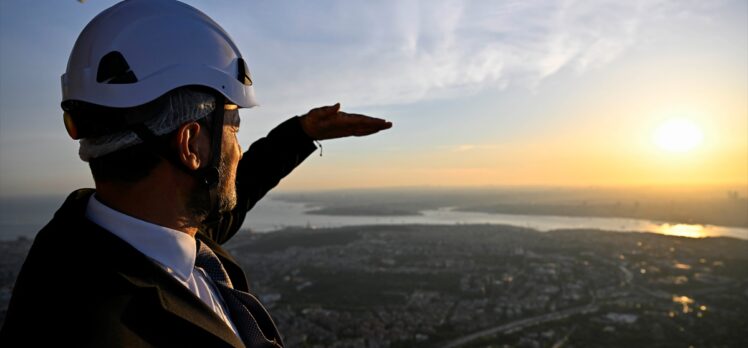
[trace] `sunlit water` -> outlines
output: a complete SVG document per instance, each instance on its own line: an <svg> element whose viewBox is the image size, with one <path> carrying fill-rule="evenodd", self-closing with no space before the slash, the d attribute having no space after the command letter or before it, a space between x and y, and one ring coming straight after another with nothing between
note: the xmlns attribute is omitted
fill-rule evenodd
<svg viewBox="0 0 748 348"><path fill-rule="evenodd" d="M421 216L341 216L309 215L304 213L315 208L301 203L292 203L274 200L267 200L260 203L248 215L244 227L260 232L266 232L285 227L300 226L321 228L360 225L415 224L439 224L443 225L466 224L497 224L521 226L543 231L559 229L595 229L626 232L632 231L645 232L696 238L725 236L743 239L748 239L748 228L726 227L707 225L692 225L660 223L647 220L620 218L575 217L536 215L515 215L457 211L451 208L444 208L423 211Z"/></svg>
<svg viewBox="0 0 748 348"><path fill-rule="evenodd" d="M725 227L706 225L693 225L658 223L646 220L619 218L572 217L533 215L514 215L456 211L450 208L423 211L421 216L341 216L309 215L305 213L316 208L300 203L292 203L269 199L264 199L248 214L243 227L259 232L268 232L287 227L313 227L318 228L363 225L432 224L448 225L471 224L499 224L520 226L545 231L560 229L596 229L612 231L635 231L696 238L723 236L748 239L748 228ZM29 199L12 201L6 200L0 201L0 240L12 240L21 236L32 238L36 233L52 216L61 203L62 199Z"/></svg>

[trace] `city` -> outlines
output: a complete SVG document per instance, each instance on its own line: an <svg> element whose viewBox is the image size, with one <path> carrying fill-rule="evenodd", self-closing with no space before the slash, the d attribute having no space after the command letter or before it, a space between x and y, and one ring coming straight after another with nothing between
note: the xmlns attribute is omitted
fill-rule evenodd
<svg viewBox="0 0 748 348"><path fill-rule="evenodd" d="M252 289L270 309L289 347L589 347L594 346L735 347L748 345L748 338L742 333L748 316L748 241L725 238L692 239L643 233L619 233L588 230L563 230L543 233L520 227L488 225L456 225L452 226L406 225L398 226L364 226L329 229L298 228L269 233L241 233L226 246L246 269ZM31 241L21 239L2 243L2 317L7 306L13 282Z"/></svg>
<svg viewBox="0 0 748 348"><path fill-rule="evenodd" d="M747 341L741 333L748 318L748 242L726 238L692 239L640 233L613 233L571 230L542 233L517 227L484 225L416 226L370 226L320 230L298 229L275 233L246 235L228 245L249 273L251 286L269 306L290 346L349 347L470 347L505 346L536 347L555 346L616 346L649 345L686 347L721 346L744 346Z"/></svg>

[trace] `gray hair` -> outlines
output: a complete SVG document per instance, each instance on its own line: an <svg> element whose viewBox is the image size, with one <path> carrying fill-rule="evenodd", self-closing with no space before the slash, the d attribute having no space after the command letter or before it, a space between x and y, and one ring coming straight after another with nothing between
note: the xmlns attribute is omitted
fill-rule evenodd
<svg viewBox="0 0 748 348"><path fill-rule="evenodd" d="M175 130L184 123L195 121L208 116L216 107L215 97L211 94L194 88L180 88L170 92L163 98L163 102L158 106L160 110L155 117L145 122L145 126L157 136L167 134ZM93 159L142 143L144 141L132 131L124 131L116 133L92 138L80 139L79 155L82 160L87 162Z"/></svg>

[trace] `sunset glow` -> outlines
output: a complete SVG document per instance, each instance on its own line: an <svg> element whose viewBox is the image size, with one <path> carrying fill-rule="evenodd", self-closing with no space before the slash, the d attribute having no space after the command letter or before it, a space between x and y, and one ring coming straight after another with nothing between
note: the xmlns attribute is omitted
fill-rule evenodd
<svg viewBox="0 0 748 348"><path fill-rule="evenodd" d="M742 192L748 190L748 48L745 1L692 3L668 0L661 2L504 2L436 1L421 5L401 1L300 3L292 2L206 2L202 0L184 0L202 9L229 31L247 59L260 107L240 110L243 125L238 137L244 149L281 122L318 106L341 103L343 111L370 115L393 121L393 128L370 138L323 140L324 157L312 156L280 183L279 190L312 190L416 186L647 186L725 185ZM65 194L73 187L93 186L88 166L78 158L78 143L70 140L60 119L59 78L76 37L88 21L116 0L86 1L9 2L0 14L0 90L0 195ZM65 25L52 26L60 18L65 18ZM28 104L30 96L39 103Z"/></svg>
<svg viewBox="0 0 748 348"><path fill-rule="evenodd" d="M127 341L137 345L375 347L748 347L748 19L748 0L531 0L225 1L199 0L0 0L0 255L0 346L112 346Z"/></svg>

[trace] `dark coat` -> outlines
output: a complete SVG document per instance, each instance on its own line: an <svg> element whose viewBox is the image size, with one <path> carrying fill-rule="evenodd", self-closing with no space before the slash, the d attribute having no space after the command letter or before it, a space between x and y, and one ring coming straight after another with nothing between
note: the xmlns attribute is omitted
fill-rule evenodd
<svg viewBox="0 0 748 348"><path fill-rule="evenodd" d="M127 243L85 218L86 203L95 190L81 189L72 193L52 219L38 234L16 281L4 325L0 332L0 347L244 347L242 342L209 307L169 274ZM297 119L293 118L278 126L265 137L253 143L240 162L237 177L238 206L235 210L211 221L198 233L197 238L209 245L222 261L236 289L248 291L247 279L237 262L220 246L237 232L247 211L283 178L317 148L303 132Z"/></svg>

